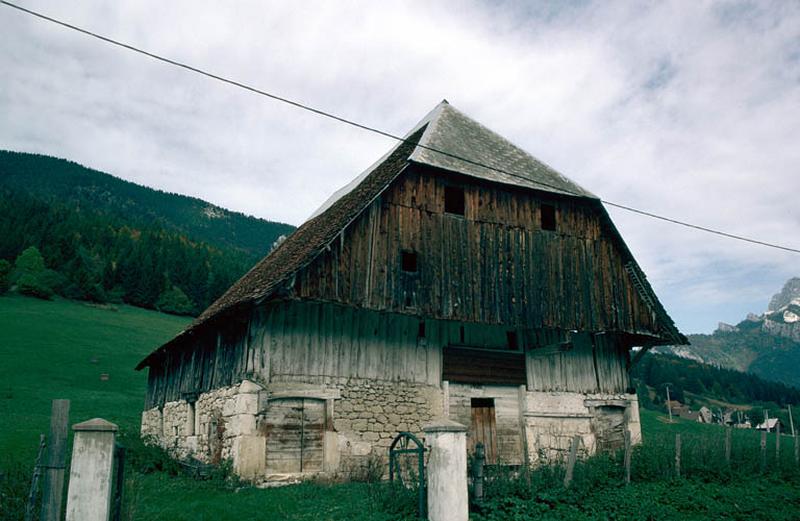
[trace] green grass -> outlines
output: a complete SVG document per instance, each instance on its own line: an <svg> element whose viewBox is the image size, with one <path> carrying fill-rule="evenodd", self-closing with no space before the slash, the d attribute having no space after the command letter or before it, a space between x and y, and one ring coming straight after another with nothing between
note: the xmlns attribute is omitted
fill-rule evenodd
<svg viewBox="0 0 800 521"><path fill-rule="evenodd" d="M300 485L267 489L245 488L232 490L214 483L200 482L185 478L168 477L161 473L135 475L129 483L126 518L140 520L205 521L234 519L238 521L253 520L293 520L298 521L353 520L385 521L415 517L406 515L414 510L415 502L406 491L394 491L386 484L353 483L333 485L306 483Z"/></svg>
<svg viewBox="0 0 800 521"><path fill-rule="evenodd" d="M15 296L0 296L0 507L0 519L19 519L40 432L47 433L51 399L71 399L70 424L100 416L119 424L131 452L126 477L124 519L149 521L282 519L299 520L351 520L387 521L413 518L414 496L407 491L394 491L385 484L348 483L344 484L307 483L297 486L262 490L238 485L219 477L205 482L178 475L157 449L145 449L135 441L145 390L145 374L132 369L140 359L188 324L186 319L126 306L109 309L63 300L49 302ZM733 431L733 466L724 465L724 429L682 420L667 424L664 414L641 410L644 444L633 453L632 484L625 487L620 462L602 456L577 465L574 484L568 491L562 487L563 468L536 469L527 480L500 474L487 487L488 501L473 513L474 520L573 519L800 519L800 476L793 462L793 445L785 436L778 467L775 463L775 435L768 436L768 472L760 474L760 432ZM674 469L674 434L682 434L683 478L676 479ZM101 373L108 373L109 381L100 381Z"/></svg>
<svg viewBox="0 0 800 521"><path fill-rule="evenodd" d="M39 434L48 432L51 401L59 397L71 400L70 424L96 417L102 417L118 424L124 432L137 432L145 393L146 371L138 372L133 368L147 354L181 330L188 323L188 319L127 306L103 308L66 300L47 301L17 296L1 296L0 301L0 417L2 421L0 432L0 454L3 460L19 459L32 461L35 456ZM103 373L110 375L108 381L100 381Z"/></svg>

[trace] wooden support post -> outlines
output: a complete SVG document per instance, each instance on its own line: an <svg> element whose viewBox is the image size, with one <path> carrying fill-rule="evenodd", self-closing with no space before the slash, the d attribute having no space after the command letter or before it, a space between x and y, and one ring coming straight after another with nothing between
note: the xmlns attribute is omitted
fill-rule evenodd
<svg viewBox="0 0 800 521"><path fill-rule="evenodd" d="M676 433L675 444L675 467L676 477L681 478L681 435Z"/></svg>
<svg viewBox="0 0 800 521"><path fill-rule="evenodd" d="M41 433L40 437L39 448L35 462L28 499L24 516L24 521L33 521L36 499L38 491L39 480L42 466L41 463L44 450L46 446L45 435Z"/></svg>
<svg viewBox="0 0 800 521"><path fill-rule="evenodd" d="M780 468L780 451L781 431L781 427L779 421L776 425L776 453L775 455L776 467Z"/></svg>
<svg viewBox="0 0 800 521"><path fill-rule="evenodd" d="M667 401L667 405L669 416L669 421L671 424L673 420L672 417L671 404L669 388L669 383L665 386L666 388Z"/></svg>
<svg viewBox="0 0 800 521"><path fill-rule="evenodd" d="M122 503L124 487L126 448L118 444L117 444L114 451L115 467L114 485L113 494L112 517L113 521L120 521L122 513Z"/></svg>
<svg viewBox="0 0 800 521"><path fill-rule="evenodd" d="M69 416L70 400L57 399L52 401L52 407L46 464L46 470L43 491L41 513L40 517L41 521L60 521L62 513L62 499L63 495Z"/></svg>
<svg viewBox="0 0 800 521"><path fill-rule="evenodd" d="M527 424L525 414L527 410L527 389L525 385L520 385L518 388L518 418L520 429L520 433L522 449L522 458L523 468L528 475L528 471L529 459L527 433Z"/></svg>
<svg viewBox="0 0 800 521"><path fill-rule="evenodd" d="M473 489L475 501L479 503L484 499L484 477L485 453L484 443L478 442L475 449L475 454L473 468Z"/></svg>
<svg viewBox="0 0 800 521"><path fill-rule="evenodd" d="M788 411L789 419L790 423L791 433L794 438L795 435L795 429L793 421L793 417L792 412L791 405L788 405Z"/></svg>
<svg viewBox="0 0 800 521"><path fill-rule="evenodd" d="M762 430L761 435L760 443L761 459L761 471L764 472L766 471L767 463L767 432Z"/></svg>
<svg viewBox="0 0 800 521"><path fill-rule="evenodd" d="M572 439L568 456L566 470L564 480L564 484L565 488L569 488L570 485L573 478L574 468L576 462L578 445L582 439L579 435L575 435Z"/></svg>
<svg viewBox="0 0 800 521"><path fill-rule="evenodd" d="M726 465L730 466L731 460L731 451L732 431L731 427L726 427L725 436L725 459Z"/></svg>
<svg viewBox="0 0 800 521"><path fill-rule="evenodd" d="M625 476L625 483L626 485L630 484L631 478L631 455L632 450L631 443L631 436L630 431L626 428L624 431L624 454Z"/></svg>
<svg viewBox="0 0 800 521"><path fill-rule="evenodd" d="M800 465L800 443L799 443L797 434L796 434L792 437L794 437L794 457L795 463L796 465Z"/></svg>

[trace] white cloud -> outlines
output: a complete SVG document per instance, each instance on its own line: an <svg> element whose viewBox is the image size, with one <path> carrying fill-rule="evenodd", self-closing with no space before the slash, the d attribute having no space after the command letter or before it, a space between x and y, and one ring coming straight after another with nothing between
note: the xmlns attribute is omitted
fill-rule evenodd
<svg viewBox="0 0 800 521"><path fill-rule="evenodd" d="M797 247L800 110L800 5L788 2L540 3L315 2L298 5L280 2L82 2L79 6L46 0L24 4L54 16L232 78L401 135L443 97L604 198L705 225ZM298 224L331 194L390 148L390 141L126 52L4 8L0 9L0 114L0 147L59 155L146 185L197 196L224 207ZM786 278L797 273L798 256L723 239L612 210L612 216L678 324L690 331L708 328L747 307L758 311Z"/></svg>

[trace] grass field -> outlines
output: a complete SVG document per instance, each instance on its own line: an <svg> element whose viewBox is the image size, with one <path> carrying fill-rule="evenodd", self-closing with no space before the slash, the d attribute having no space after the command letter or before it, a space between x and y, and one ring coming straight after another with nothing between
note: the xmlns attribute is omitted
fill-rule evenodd
<svg viewBox="0 0 800 521"><path fill-rule="evenodd" d="M127 306L103 308L66 300L47 301L17 296L1 296L0 301L0 415L3 427L0 433L0 454L4 458L23 458L31 461L35 455L40 433L47 433L52 398L71 399L70 422L75 423L95 417L104 417L129 432L137 429L144 399L146 372L134 372L135 365L145 356L188 324L188 319ZM108 374L108 381L102 381L100 375Z"/></svg>
<svg viewBox="0 0 800 521"><path fill-rule="evenodd" d="M316 483L264 490L233 484L223 478L198 481L146 463L149 453L134 442L144 396L145 374L133 371L137 361L188 324L185 319L130 307L100 308L64 300L50 302L14 296L2 296L0 304L0 519L19 519L39 435L47 432L51 399L71 399L70 423L100 416L119 424L133 451L126 479L124 520L254 520L259 519L387 521L412 518L414 499L407 491L393 491L385 484L354 483L331 485ZM758 432L736 431L733 438L734 465L726 468L723 457L724 435L721 428L682 421L669 424L661 413L641 411L645 443L634 455L632 485L624 486L620 462L598 457L577 467L573 487L564 490L562 468L537 470L525 478L499 474L487 485L488 501L472 514L475 520L572 519L785 519L800 520L800 477L793 463L793 446L785 436L780 468L775 468L775 436L768 438L768 470L761 474ZM683 479L674 476L674 434L683 435ZM99 378L104 372L110 376L106 382Z"/></svg>

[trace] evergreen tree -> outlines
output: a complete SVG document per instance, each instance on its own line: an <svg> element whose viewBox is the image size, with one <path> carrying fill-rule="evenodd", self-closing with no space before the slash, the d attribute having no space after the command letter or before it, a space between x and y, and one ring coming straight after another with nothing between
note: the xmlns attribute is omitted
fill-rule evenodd
<svg viewBox="0 0 800 521"><path fill-rule="evenodd" d="M0 259L0 294L7 292L10 286L10 278L12 270L12 266L11 263L4 259Z"/></svg>

